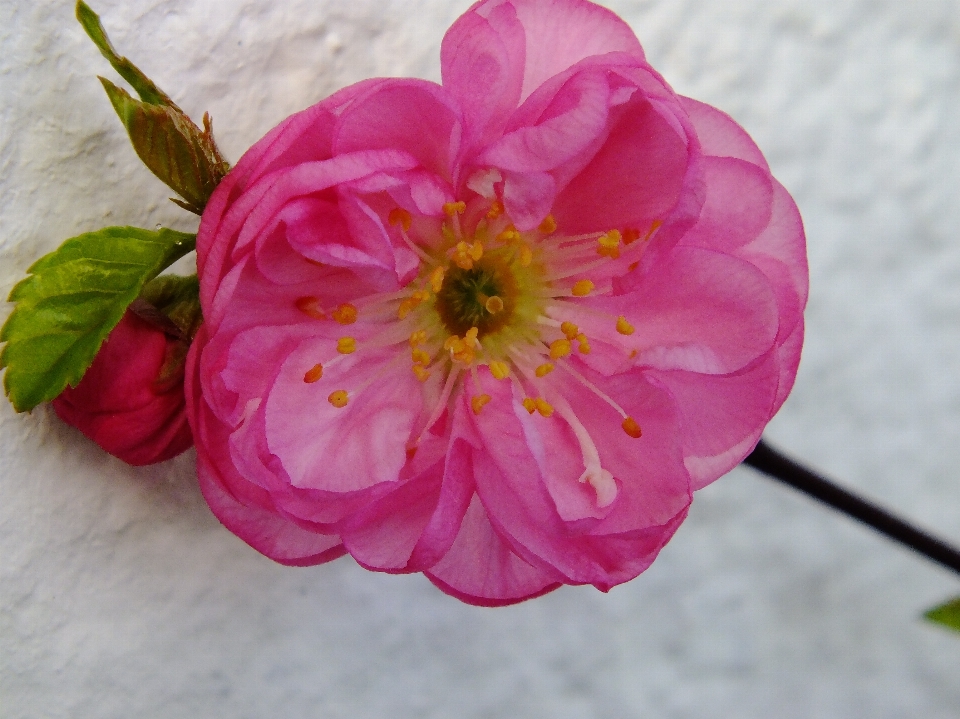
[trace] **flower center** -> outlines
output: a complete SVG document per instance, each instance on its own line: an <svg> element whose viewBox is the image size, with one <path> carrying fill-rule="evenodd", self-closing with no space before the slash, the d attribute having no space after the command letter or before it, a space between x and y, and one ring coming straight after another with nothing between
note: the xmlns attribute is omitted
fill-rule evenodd
<svg viewBox="0 0 960 719"><path fill-rule="evenodd" d="M478 331L477 337L481 340L507 326L515 314L519 289L514 273L500 253L486 255L469 269L454 266L447 270L440 291L436 294L435 307L441 321L448 332L455 335L464 335L475 326Z"/></svg>

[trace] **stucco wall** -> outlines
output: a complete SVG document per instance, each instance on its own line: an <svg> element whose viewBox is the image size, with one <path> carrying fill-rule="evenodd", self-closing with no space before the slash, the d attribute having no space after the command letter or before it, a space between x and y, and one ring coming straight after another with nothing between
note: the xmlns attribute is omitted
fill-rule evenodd
<svg viewBox="0 0 960 719"><path fill-rule="evenodd" d="M955 577L746 469L735 471L698 495L689 519L650 571L606 596L590 588L569 588L514 608L485 610L463 606L419 578L368 574L347 557L325 567L289 569L270 563L220 527L196 489L192 453L160 466L135 470L104 454L44 407L21 417L0 401L0 716L93 718L424 717L901 718L949 719L960 715L960 637L920 623L920 610L960 591ZM806 348L795 392L767 433L778 445L960 543L960 2L948 0L609 0L636 30L652 61L678 90L726 109L752 133L801 208L808 231L812 283ZM196 117L210 109L222 147L232 160L280 119L349 83L373 75L414 75L438 80L439 39L467 0L97 0L112 39ZM169 193L137 161L94 75L115 76L75 23L68 0L3 0L0 17L0 288L5 294L32 261L69 236L112 223L192 229L189 217L165 200Z"/></svg>

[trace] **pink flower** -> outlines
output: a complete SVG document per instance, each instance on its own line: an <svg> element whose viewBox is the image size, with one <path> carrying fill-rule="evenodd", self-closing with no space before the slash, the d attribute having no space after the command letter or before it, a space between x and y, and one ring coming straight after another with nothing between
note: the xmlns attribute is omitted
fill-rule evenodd
<svg viewBox="0 0 960 719"><path fill-rule="evenodd" d="M188 359L187 391L204 495L221 522L260 552L287 565L317 564L349 552L364 567L385 572L423 572L441 589L469 603L498 606L537 596L564 584L591 584L604 591L646 570L685 517L694 491L728 471L748 454L791 388L800 354L807 276L802 225L794 204L746 133L721 111L676 95L648 64L631 29L611 12L583 0L486 0L473 6L447 33L441 51L443 85L408 79L376 79L355 85L284 121L249 151L218 188L204 212L197 246L205 323Z"/></svg>
<svg viewBox="0 0 960 719"><path fill-rule="evenodd" d="M183 358L181 354L179 370L163 377L166 367L176 366L177 341L129 310L110 334L85 375L75 388L68 387L52 403L57 414L65 422L75 427L109 453L132 465L140 466L164 461L181 453L194 444L186 416L183 383Z"/></svg>

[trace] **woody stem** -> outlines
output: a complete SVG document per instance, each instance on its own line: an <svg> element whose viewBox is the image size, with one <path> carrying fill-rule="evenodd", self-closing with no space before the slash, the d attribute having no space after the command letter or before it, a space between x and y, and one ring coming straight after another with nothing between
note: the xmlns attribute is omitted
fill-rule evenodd
<svg viewBox="0 0 960 719"><path fill-rule="evenodd" d="M882 508L836 485L780 453L762 440L743 463L769 476L793 487L867 525L891 539L960 574L960 550L906 522Z"/></svg>

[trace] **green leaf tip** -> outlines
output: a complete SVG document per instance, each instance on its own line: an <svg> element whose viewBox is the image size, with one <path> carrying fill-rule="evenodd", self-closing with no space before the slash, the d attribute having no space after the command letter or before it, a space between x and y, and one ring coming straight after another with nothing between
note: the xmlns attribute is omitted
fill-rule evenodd
<svg viewBox="0 0 960 719"><path fill-rule="evenodd" d="M83 0L78 0L76 7L76 16L90 38L113 67L138 92L139 100L107 79L99 78L114 108L125 127L135 150L148 169L178 194L183 200L172 199L178 206L200 215L213 190L229 169L214 140L209 114L204 115L202 130L154 83L127 58L119 56L109 40L98 16Z"/></svg>
<svg viewBox="0 0 960 719"><path fill-rule="evenodd" d="M928 620L932 622L951 629L960 633L960 596L946 603L931 609L924 613L924 617Z"/></svg>
<svg viewBox="0 0 960 719"><path fill-rule="evenodd" d="M7 299L17 305L0 330L0 342L6 343L0 354L0 367L5 367L4 390L17 412L27 411L58 396L67 385L76 386L92 362L102 343L146 284L168 266L195 248L195 235L164 229L153 231L130 227L110 227L69 239L53 252L41 258L28 269L29 275L15 286Z"/></svg>
<svg viewBox="0 0 960 719"><path fill-rule="evenodd" d="M142 101L149 104L176 107L172 100L129 60L117 53L109 39L98 15L82 0L78 0L76 7L76 16L86 33L117 72L136 90Z"/></svg>

